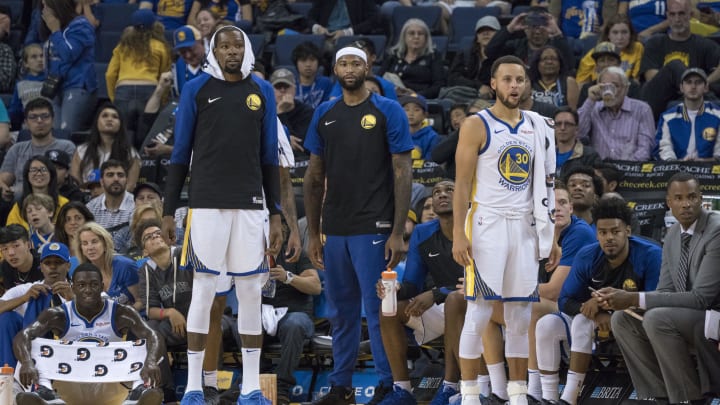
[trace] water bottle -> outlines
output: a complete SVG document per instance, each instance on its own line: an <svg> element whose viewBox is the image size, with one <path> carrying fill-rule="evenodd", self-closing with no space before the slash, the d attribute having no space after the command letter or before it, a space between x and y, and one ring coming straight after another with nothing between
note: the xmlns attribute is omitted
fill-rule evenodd
<svg viewBox="0 0 720 405"><path fill-rule="evenodd" d="M276 280L269 278L265 284L262 288L262 296L268 298L274 298L276 291ZM267 258L268 269L275 267L275 260L273 256L268 255Z"/></svg>
<svg viewBox="0 0 720 405"><path fill-rule="evenodd" d="M385 316L395 316L397 311L397 290L396 286L397 282L397 273L393 270L388 268L387 270L382 272L382 283L384 288L385 296L381 302L382 314Z"/></svg>
<svg viewBox="0 0 720 405"><path fill-rule="evenodd" d="M14 370L11 366L10 368L7 363L2 367L0 367L0 404L13 404L14 375Z"/></svg>

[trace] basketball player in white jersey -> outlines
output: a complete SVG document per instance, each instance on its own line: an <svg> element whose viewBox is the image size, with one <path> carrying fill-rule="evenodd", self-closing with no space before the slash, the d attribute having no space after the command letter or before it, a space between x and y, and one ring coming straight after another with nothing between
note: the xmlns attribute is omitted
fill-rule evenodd
<svg viewBox="0 0 720 405"><path fill-rule="evenodd" d="M102 275L99 269L90 262L76 267L73 276L73 291L76 298L59 306L50 308L39 315L36 321L17 335L13 344L15 353L21 366L20 380L23 385L39 384L52 392L51 382L38 373L31 357L31 345L33 339L44 336L50 332L60 339L71 341L88 341L105 343L125 340L125 336L130 332L137 338L146 340L147 354L141 374L142 380L134 381L133 388L122 405L142 405L161 404L163 395L162 391L154 388L160 385L160 372L158 364L163 355L158 336L146 324L132 307L123 305L102 297L103 284ZM118 389L118 384L104 384L103 390L93 389L96 384L66 383L69 389L75 391L82 391L83 403L107 404L107 397ZM20 393L17 397L17 405L34 404L64 404L64 401L56 397L49 401L35 393Z"/></svg>
<svg viewBox="0 0 720 405"><path fill-rule="evenodd" d="M518 109L526 85L526 70L522 61L514 56L504 56L495 61L491 69L491 86L496 94L496 104L466 119L462 125L456 155L457 172L454 205L453 255L455 260L465 267L465 291L468 304L459 348L461 375L462 405L480 404L477 376L477 364L482 353L482 335L492 314L492 300L503 300L506 331L505 352L510 371L507 389L511 405L527 405L527 389L528 329L531 313L531 302L538 300L537 285L537 272L539 257L548 257L552 243L552 226L548 211L552 199L552 175L555 171L553 134L551 122L534 113Z"/></svg>

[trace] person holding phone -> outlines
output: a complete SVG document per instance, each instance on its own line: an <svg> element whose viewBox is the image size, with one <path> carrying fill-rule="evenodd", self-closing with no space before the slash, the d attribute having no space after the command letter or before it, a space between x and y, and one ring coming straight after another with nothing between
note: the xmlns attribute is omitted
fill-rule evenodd
<svg viewBox="0 0 720 405"><path fill-rule="evenodd" d="M562 60L567 62L569 66L575 66L575 57L571 47L558 26L556 18L540 7L533 7L526 13L516 15L507 26L500 29L486 46L485 53L490 64L503 55L513 55L518 57L527 65L535 52L548 45L553 46L558 49Z"/></svg>

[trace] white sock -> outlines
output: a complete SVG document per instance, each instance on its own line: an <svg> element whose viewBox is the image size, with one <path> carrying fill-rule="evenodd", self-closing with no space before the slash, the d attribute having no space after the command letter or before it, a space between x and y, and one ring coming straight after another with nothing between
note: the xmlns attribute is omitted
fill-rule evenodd
<svg viewBox="0 0 720 405"><path fill-rule="evenodd" d="M412 386L410 381L396 381L395 380L394 385L399 387L409 392L412 392Z"/></svg>
<svg viewBox="0 0 720 405"><path fill-rule="evenodd" d="M520 381L515 380L513 381L509 381L507 390L509 395L509 405L528 405L527 396L527 385L524 380Z"/></svg>
<svg viewBox="0 0 720 405"><path fill-rule="evenodd" d="M572 371L568 371L567 380L565 387L562 394L561 399L571 404L576 404L577 400L578 393L583 384L585 373L577 373Z"/></svg>
<svg viewBox="0 0 720 405"><path fill-rule="evenodd" d="M478 375L477 380L478 384L480 387L480 394L485 397L489 397L491 393L490 386L490 376L488 375Z"/></svg>
<svg viewBox="0 0 720 405"><path fill-rule="evenodd" d="M188 379L185 393L193 391L202 391L202 368L205 352L204 350L200 351L187 350L188 360Z"/></svg>
<svg viewBox="0 0 720 405"><path fill-rule="evenodd" d="M496 394L499 398L508 401L507 386L507 379L506 374L505 367L504 363L497 363L495 364L488 364L487 367L489 374L491 383L492 393Z"/></svg>
<svg viewBox="0 0 720 405"><path fill-rule="evenodd" d="M477 397L479 394L479 387L476 380L460 380L460 392L463 397L470 396Z"/></svg>
<svg viewBox="0 0 720 405"><path fill-rule="evenodd" d="M558 401L559 397L559 374L555 373L556 374L540 374L542 389L542 399L553 401Z"/></svg>
<svg viewBox="0 0 720 405"><path fill-rule="evenodd" d="M534 398L538 400L542 398L542 390L540 374L538 370L528 369L528 394Z"/></svg>
<svg viewBox="0 0 720 405"><path fill-rule="evenodd" d="M242 358L242 364L243 368L241 394L246 395L256 390L260 390L259 375L261 348L241 348Z"/></svg>
<svg viewBox="0 0 720 405"><path fill-rule="evenodd" d="M449 387L457 391L458 391L459 387L457 382L450 382L446 380L444 380L443 383L443 390L445 386L446 387Z"/></svg>
<svg viewBox="0 0 720 405"><path fill-rule="evenodd" d="M211 387L216 389L218 388L217 381L217 370L212 370L214 371L203 371L203 385L207 387Z"/></svg>

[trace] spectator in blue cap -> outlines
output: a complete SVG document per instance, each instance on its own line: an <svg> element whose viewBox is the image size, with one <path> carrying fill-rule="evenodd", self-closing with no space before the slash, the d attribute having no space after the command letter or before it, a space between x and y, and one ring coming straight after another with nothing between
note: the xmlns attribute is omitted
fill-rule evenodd
<svg viewBox="0 0 720 405"><path fill-rule="evenodd" d="M426 120L428 115L428 109L426 100L423 96L413 93L412 95L401 97L399 101L407 115L413 142L415 147L412 153L412 159L422 159L427 160L431 159L431 151L440 141L439 135Z"/></svg>
<svg viewBox="0 0 720 405"><path fill-rule="evenodd" d="M176 93L180 93L185 83L199 75L201 71L202 64L205 58L206 52L203 40L202 35L198 29L190 25L186 25L175 30L173 35L174 41L174 49L178 52L181 57L175 62L175 74L174 81Z"/></svg>

